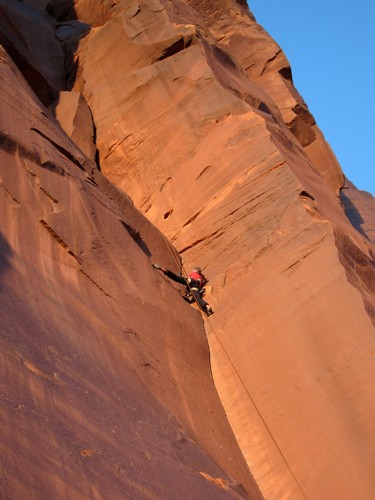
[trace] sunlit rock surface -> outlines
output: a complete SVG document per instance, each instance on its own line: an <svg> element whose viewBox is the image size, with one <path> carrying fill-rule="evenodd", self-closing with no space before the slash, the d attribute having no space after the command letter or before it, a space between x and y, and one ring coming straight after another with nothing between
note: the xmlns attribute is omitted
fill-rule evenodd
<svg viewBox="0 0 375 500"><path fill-rule="evenodd" d="M1 92L0 145L1 274L0 297L1 333L1 497L6 498L182 498L223 498L260 497L227 421L211 377L207 342L200 314L190 308L150 266L151 257L176 267L176 254L165 238L133 206L129 199L112 186L54 122L52 117L33 94L3 50L0 55Z"/></svg>
<svg viewBox="0 0 375 500"><path fill-rule="evenodd" d="M61 127L72 139L77 146L85 153L88 158L94 162L96 161L95 130L90 110L81 94L74 91L61 91L58 99L52 106L55 116Z"/></svg>
<svg viewBox="0 0 375 500"><path fill-rule="evenodd" d="M95 28L79 47L79 78L76 84L89 103L97 129L97 141L103 173L131 196L137 206L165 233L181 253L186 269L199 262L211 280L209 299L217 313L206 323L216 383L239 443L266 498L290 497L331 498L339 492L368 497L374 488L369 468L374 451L369 444L375 428L367 402L373 401L374 283L373 246L352 227L337 196L345 180L332 152L303 101L292 85L290 68L282 51L254 21L246 8L233 2L153 2L119 2L104 25ZM357 480L350 479L344 471L351 469Z"/></svg>
<svg viewBox="0 0 375 500"><path fill-rule="evenodd" d="M180 486L194 498L244 494L244 486L252 499L258 495L251 473L265 498L372 499L375 493L374 475L375 335L374 198L348 183L306 104L293 86L289 64L279 47L256 22L243 1L123 1L29 2L39 12L46 8L66 55L75 53L65 74L66 86L74 85L72 94L59 96L56 117L81 150L75 149L62 131L28 123L37 111L20 116L17 134L25 127L32 146L12 146L13 175L21 179L19 164L24 157L40 167L30 174L38 186L4 176L2 184L17 217L1 217L7 224L2 245L5 263L15 254L17 265L3 267L8 279L5 296L21 296L29 309L23 315L4 306L2 313L21 333L21 344L38 298L45 322L54 326L45 338L59 354L48 351L49 365L43 370L45 351L33 351L31 360L18 357L26 381L47 384L59 376L60 358L80 374L78 362L85 352L84 365L100 372L82 385L83 375L70 376L69 395L55 402L52 411L78 399L81 406L74 412L65 411L64 419L74 430L70 443L76 443L75 425L94 410L75 394L96 393L94 428L86 425L77 463L90 471L79 495L102 495L107 484L101 475L109 435L117 445L133 439L131 433L116 437L118 422L104 428L108 412L116 422L125 404L118 391L130 386L137 401L157 401L173 431L181 424L202 452L192 446L183 464L200 475L186 476L166 454L176 484L167 486L163 467L148 447L141 458L134 446L130 460L145 467L134 482L135 467L119 465L115 483L137 496L167 497ZM199 263L210 280L206 295L216 314L205 322L215 386L250 472L242 462L210 383L208 356L198 312L183 302L177 291L150 268L152 260L178 271L178 258L168 241L180 252L185 270ZM45 390L31 388L27 396L40 410L45 411ZM38 231L17 206L20 196L15 186L22 191ZM73 469L65 458L66 474L55 483L70 488ZM57 161L56 153L74 164L78 177ZM38 255L36 271L29 275L30 248ZM216 441L204 431L209 424L224 441ZM32 457L32 448L27 458L12 463L21 470ZM156 422L147 420L146 428L160 436ZM129 405L136 420L146 409ZM11 118L10 110L3 133L8 138ZM89 443L99 434L104 440L95 447ZM108 379L117 388L108 397ZM68 328L68 344L64 340L61 325ZM8 392L11 412L18 407ZM131 197L134 207L112 184ZM19 425L24 430L31 422L25 418ZM87 104L91 114L77 112ZM217 405L208 425L211 404ZM195 466L196 452L203 461ZM43 123L54 121L45 113ZM151 439L153 450L162 448ZM97 165L110 183L96 171ZM48 481L45 492L54 490Z"/></svg>

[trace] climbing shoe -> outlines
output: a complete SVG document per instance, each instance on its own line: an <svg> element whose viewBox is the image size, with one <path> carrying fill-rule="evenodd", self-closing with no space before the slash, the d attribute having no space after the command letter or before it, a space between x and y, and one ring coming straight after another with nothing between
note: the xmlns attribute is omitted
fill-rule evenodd
<svg viewBox="0 0 375 500"><path fill-rule="evenodd" d="M152 265L155 269L159 269L160 271L161 267L157 264L152 264Z"/></svg>
<svg viewBox="0 0 375 500"><path fill-rule="evenodd" d="M207 305L205 309L205 310L207 317L208 317L214 314L212 307L209 305Z"/></svg>

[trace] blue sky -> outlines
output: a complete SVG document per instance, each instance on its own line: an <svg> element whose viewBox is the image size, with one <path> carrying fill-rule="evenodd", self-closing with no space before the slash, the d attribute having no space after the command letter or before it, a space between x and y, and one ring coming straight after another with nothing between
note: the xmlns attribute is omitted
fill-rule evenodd
<svg viewBox="0 0 375 500"><path fill-rule="evenodd" d="M359 188L375 194L375 0L317 0L313 1L299 0L248 0L249 7L259 23L274 39L280 46L286 55L291 65L294 84L304 99L315 118L326 139L330 144L347 178Z"/></svg>

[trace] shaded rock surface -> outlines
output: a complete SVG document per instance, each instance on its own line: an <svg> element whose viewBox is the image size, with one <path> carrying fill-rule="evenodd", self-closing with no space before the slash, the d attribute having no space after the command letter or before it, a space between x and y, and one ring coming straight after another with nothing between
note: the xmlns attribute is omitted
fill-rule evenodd
<svg viewBox="0 0 375 500"><path fill-rule="evenodd" d="M127 197L112 186L54 122L50 114L33 94L3 50L0 56L1 113L0 122L0 232L1 398L1 497L6 498L171 498L207 498L240 498L244 496L260 497L229 426L210 374L208 347L200 315L183 302L175 290L151 268L150 258L167 260L171 267L175 266L176 253L159 231L138 212Z"/></svg>
<svg viewBox="0 0 375 500"><path fill-rule="evenodd" d="M13 73L29 107L10 128L12 109L3 117L2 153L13 169L2 167L3 208L2 235L4 344L12 356L6 358L5 373L20 380L6 395L6 451L17 449L7 469L7 482L24 493L48 461L51 479L44 477L40 492L102 497L104 491L119 495L124 490L135 496L178 497L204 498L241 495L245 486L251 498L259 495L250 473L266 499L295 498L373 498L375 487L373 475L375 311L374 199L348 183L308 108L293 85L290 66L280 48L257 23L244 2L187 0L43 2L27 1L56 27L56 40L70 55L70 65L65 67L65 82L72 82L71 66L78 70L73 93L60 96L56 116L81 149L77 149L29 93L5 57L3 71ZM175 289L149 269L151 259L178 272L179 260L168 239L180 253L185 270L199 263L210 280L206 295L216 312L205 324L215 384L231 426L251 474L243 462L211 384L207 350L199 314L180 299ZM17 484L16 477L34 457L32 443L37 442L47 421L45 460L34 462L34 469ZM93 155L92 136L98 151L96 156L106 181L82 152ZM73 460L86 479L76 492ZM9 435L15 413L20 431L12 444ZM79 111L86 101L92 121ZM58 461L50 446L65 450ZM12 92L3 104L18 101ZM25 438L30 427L35 438Z"/></svg>
<svg viewBox="0 0 375 500"><path fill-rule="evenodd" d="M59 99L53 104L52 108L58 122L67 134L89 159L96 162L95 130L90 110L81 94L74 91L62 91L59 95Z"/></svg>
<svg viewBox="0 0 375 500"><path fill-rule="evenodd" d="M375 201L373 196L367 192L358 190L352 183L347 182L345 188L341 192L341 198L345 212L352 225L366 238L368 238L375 245Z"/></svg>
<svg viewBox="0 0 375 500"><path fill-rule="evenodd" d="M46 14L42 13L31 5L22 2L1 0L0 5L1 22L0 29L0 43L12 57L33 89L47 105L55 100L60 90L65 88L65 74L64 51L62 46L55 36L55 28L56 22Z"/></svg>

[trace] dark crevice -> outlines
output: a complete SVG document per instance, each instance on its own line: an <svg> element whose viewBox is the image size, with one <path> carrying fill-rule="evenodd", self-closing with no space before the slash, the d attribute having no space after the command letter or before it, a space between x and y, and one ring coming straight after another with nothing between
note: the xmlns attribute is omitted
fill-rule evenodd
<svg viewBox="0 0 375 500"><path fill-rule="evenodd" d="M66 90L72 90L76 79L77 77L78 68L79 64L79 59L78 57L75 61L73 60L72 62L70 55L67 48L66 50L65 48L65 72L66 70L65 78Z"/></svg>
<svg viewBox="0 0 375 500"><path fill-rule="evenodd" d="M306 191L304 190L302 190L299 194L300 197L310 198L311 200L315 201L315 198Z"/></svg>
<svg viewBox="0 0 375 500"><path fill-rule="evenodd" d="M272 115L272 113L267 104L262 101L261 100L258 106L258 110L268 114L271 115Z"/></svg>
<svg viewBox="0 0 375 500"><path fill-rule="evenodd" d="M207 165L200 173L196 178L196 180L197 180L205 174L206 174L208 170L212 168L211 165Z"/></svg>
<svg viewBox="0 0 375 500"><path fill-rule="evenodd" d="M65 172L63 168L50 161L46 161L42 163L41 164L40 166L49 171L61 176L65 176Z"/></svg>
<svg viewBox="0 0 375 500"><path fill-rule="evenodd" d="M199 215L203 210L203 209L201 210L191 217L189 219L186 223L184 223L182 227L185 227L193 222Z"/></svg>
<svg viewBox="0 0 375 500"><path fill-rule="evenodd" d="M69 249L69 247L63 240L54 230L44 219L42 219L39 221L42 225L50 234L67 252L70 255L81 265L81 263L77 256Z"/></svg>
<svg viewBox="0 0 375 500"><path fill-rule="evenodd" d="M76 19L75 10L73 5L72 0L68 0L62 1L61 0L58 2L49 2L45 10L49 16L60 22L63 21L73 20Z"/></svg>
<svg viewBox="0 0 375 500"><path fill-rule="evenodd" d="M99 171L101 172L100 159L100 152L98 148L96 148L95 155L95 162Z"/></svg>
<svg viewBox="0 0 375 500"><path fill-rule="evenodd" d="M98 170L101 171L100 156L100 152L98 148L96 147L97 135L97 130L93 114L90 107L87 105L91 116L93 131L93 142L95 146L95 163L96 165Z"/></svg>
<svg viewBox="0 0 375 500"><path fill-rule="evenodd" d="M173 209L170 210L164 213L163 218L163 219L167 219L173 212Z"/></svg>
<svg viewBox="0 0 375 500"><path fill-rule="evenodd" d="M58 204L58 200L56 199L52 196L42 187L40 187L40 189L53 203Z"/></svg>
<svg viewBox="0 0 375 500"><path fill-rule="evenodd" d="M138 6L138 8L134 14L132 15L131 19L134 19L137 15L141 13L141 10ZM115 6L117 4L112 4L111 7Z"/></svg>
<svg viewBox="0 0 375 500"><path fill-rule="evenodd" d="M143 252L149 257L152 255L147 245L142 238L139 232L136 230L131 226L124 221L120 220L121 223L131 237L136 243Z"/></svg>
<svg viewBox="0 0 375 500"><path fill-rule="evenodd" d="M57 99L59 91L71 89L76 78L78 63L74 56L78 46L79 40L86 36L90 30L90 25L78 21L73 0L53 0L43 2L9 1L0 6L2 23L0 30L0 43L5 49L35 93L41 100L46 107L50 105ZM30 15L31 9L34 16L35 26L49 36L50 43L54 45L54 56L46 53L46 60L38 55L23 30L17 26L17 16L21 16L21 26L25 19L25 15ZM41 59L45 62L45 66L41 63Z"/></svg>
<svg viewBox="0 0 375 500"><path fill-rule="evenodd" d="M141 239L140 233L131 226L124 221L122 220L120 220L121 223L126 230L132 238L135 241L139 241L137 240Z"/></svg>
<svg viewBox="0 0 375 500"><path fill-rule="evenodd" d="M20 144L11 137L1 132L0 133L0 149L1 149L11 155L14 156L18 148L20 148ZM30 154L32 153L25 148L23 148L24 150ZM22 155L24 156L23 152L22 150Z"/></svg>
<svg viewBox="0 0 375 500"><path fill-rule="evenodd" d="M28 149L18 142L11 137L4 134L0 132L0 149L15 157L17 153L23 158L30 161L37 165L63 177L65 174L64 169L50 161L41 162L42 161L39 155L36 151L32 151Z"/></svg>
<svg viewBox="0 0 375 500"><path fill-rule="evenodd" d="M161 193L169 181L170 181L173 179L170 177L168 177L164 183L160 186L159 190Z"/></svg>
<svg viewBox="0 0 375 500"><path fill-rule="evenodd" d="M5 41L2 35L0 37L0 45L2 45L18 69L33 91L39 98L42 102L47 107L55 101L58 96L58 91L37 68L19 51L9 42Z"/></svg>
<svg viewBox="0 0 375 500"><path fill-rule="evenodd" d="M46 140L51 144L70 161L77 166L82 170L85 171L84 167L81 164L70 152L47 136L44 133L33 127L32 126L31 130L38 134Z"/></svg>
<svg viewBox="0 0 375 500"><path fill-rule="evenodd" d="M293 82L292 73L292 71L290 65L279 70L279 74L285 79L289 81Z"/></svg>
<svg viewBox="0 0 375 500"><path fill-rule="evenodd" d="M113 299L113 297L109 294L97 283L84 271L81 269L80 268L80 273L81 273L88 279L105 295L110 298Z"/></svg>
<svg viewBox="0 0 375 500"><path fill-rule="evenodd" d="M89 177L84 181L86 182L92 185L92 186L99 187L99 185L96 181L94 177Z"/></svg>
<svg viewBox="0 0 375 500"><path fill-rule="evenodd" d="M183 37L179 39L170 46L164 49L162 54L156 60L161 61L178 53L182 51L186 48L190 46L193 40L189 39L185 44L185 41Z"/></svg>
<svg viewBox="0 0 375 500"><path fill-rule="evenodd" d="M21 204L13 195L7 187L2 183L0 183L0 186L9 196L17 205L21 206Z"/></svg>

